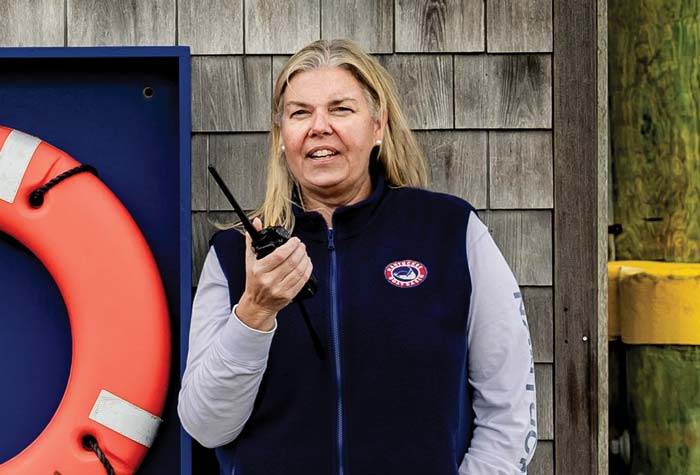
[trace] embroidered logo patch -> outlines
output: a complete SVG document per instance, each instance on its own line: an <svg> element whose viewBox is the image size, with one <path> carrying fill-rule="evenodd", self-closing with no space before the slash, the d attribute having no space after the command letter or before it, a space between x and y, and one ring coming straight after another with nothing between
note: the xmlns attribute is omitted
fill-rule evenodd
<svg viewBox="0 0 700 475"><path fill-rule="evenodd" d="M412 260L402 260L393 262L386 266L384 271L384 275L387 281L393 285L400 288L405 288L414 287L422 283L425 279L427 275L427 268L420 262Z"/></svg>

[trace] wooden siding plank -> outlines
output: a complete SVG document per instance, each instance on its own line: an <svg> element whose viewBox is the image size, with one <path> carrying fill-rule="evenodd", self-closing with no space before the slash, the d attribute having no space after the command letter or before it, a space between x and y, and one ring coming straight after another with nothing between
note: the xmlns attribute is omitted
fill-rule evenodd
<svg viewBox="0 0 700 475"><path fill-rule="evenodd" d="M554 430L553 383L553 364L535 364L535 371L537 406L537 431L539 440L553 440L554 436Z"/></svg>
<svg viewBox="0 0 700 475"><path fill-rule="evenodd" d="M379 62L386 68L396 81L399 95L403 101L403 109L408 117L409 126L414 129L445 129L452 128L453 122L453 71L452 60L449 55L395 55L378 57Z"/></svg>
<svg viewBox="0 0 700 475"><path fill-rule="evenodd" d="M489 133L490 209L519 208L553 208L553 175L552 136L550 131L510 131L506 132L494 131Z"/></svg>
<svg viewBox="0 0 700 475"><path fill-rule="evenodd" d="M551 128L552 94L552 76L551 59L549 55L524 55L455 55L455 123L457 128Z"/></svg>
<svg viewBox="0 0 700 475"><path fill-rule="evenodd" d="M209 220L206 212L192 212L192 287L198 286L198 281L203 265L205 259L209 249L209 240L214 233L219 230L211 221L221 224L233 223L235 219L235 213L231 212L215 212L209 213Z"/></svg>
<svg viewBox="0 0 700 475"><path fill-rule="evenodd" d="M523 294L532 343L534 357L535 363L552 363L554 351L553 344L553 292L551 287L522 287L521 289Z"/></svg>
<svg viewBox="0 0 700 475"><path fill-rule="evenodd" d="M283 55L281 56L273 56L272 63L272 81L271 90L274 91L275 84L278 76L286 63L291 57L291 55Z"/></svg>
<svg viewBox="0 0 700 475"><path fill-rule="evenodd" d="M243 209L254 209L260 206L264 198L265 186L265 169L268 146L268 134L258 134L248 133L244 134L218 134L210 136L209 161L217 170L225 181L235 198ZM210 210L232 210L232 208L214 181L209 179Z"/></svg>
<svg viewBox="0 0 700 475"><path fill-rule="evenodd" d="M420 131L415 134L424 151L427 161L430 179L429 185L431 190L448 193L461 197L470 202L477 209L486 207L487 172L486 174L487 136L486 132L470 131Z"/></svg>
<svg viewBox="0 0 700 475"><path fill-rule="evenodd" d="M205 210L208 197L207 183L209 174L207 170L208 160L209 136L205 134L194 134L191 139L191 207L192 211L196 211Z"/></svg>
<svg viewBox="0 0 700 475"><path fill-rule="evenodd" d="M21 0L17 1L6 1L0 2L0 47L58 46L64 46L65 12L64 0Z"/></svg>
<svg viewBox="0 0 700 475"><path fill-rule="evenodd" d="M534 456L528 468L528 475L554 475L554 442L550 441L539 441Z"/></svg>
<svg viewBox="0 0 700 475"><path fill-rule="evenodd" d="M597 286L598 298L596 363L597 385L597 439L594 443L597 447L597 474L610 474L609 457L609 442L611 438L608 399L609 382L608 365L609 350L608 341L608 288L607 268L608 254L608 237L607 230L608 224L614 222L608 214L608 207L611 202L607 195L613 193L612 185L609 181L610 173L610 150L608 70L608 0L596 0L596 30L597 69L596 73L597 95L597 182L597 217L598 282Z"/></svg>
<svg viewBox="0 0 700 475"><path fill-rule="evenodd" d="M497 53L512 52L552 52L552 0L488 0L487 5L487 30L488 34L487 43L488 51Z"/></svg>
<svg viewBox="0 0 700 475"><path fill-rule="evenodd" d="M553 58L555 74L553 84L555 205L553 218L556 240L554 248L555 374L555 465L559 474L597 473L601 465L599 449L599 437L608 437L599 433L599 394L604 388L599 387L598 372L605 369L599 367L598 346L598 321L600 294L600 274L606 270L599 265L599 243L600 225L598 215L599 185L597 67L597 0L583 0L574 2L555 0L553 4L554 32Z"/></svg>
<svg viewBox="0 0 700 475"><path fill-rule="evenodd" d="M245 5L245 53L250 54L291 54L311 42L320 38L320 6L318 0L300 0L292 2L281 2L273 0L246 0Z"/></svg>
<svg viewBox="0 0 700 475"><path fill-rule="evenodd" d="M243 0L178 0L178 44L189 45L193 54L243 54Z"/></svg>
<svg viewBox="0 0 700 475"><path fill-rule="evenodd" d="M471 52L484 51L484 0L445 0L437 2L432 0L396 0L396 52Z"/></svg>
<svg viewBox="0 0 700 475"><path fill-rule="evenodd" d="M350 39L356 42L366 51L372 53L393 53L393 0L349 0L341 2L333 0L321 0L321 37L325 39L342 38Z"/></svg>
<svg viewBox="0 0 700 475"><path fill-rule="evenodd" d="M270 89L271 61L269 57L209 56L209 57L192 57L192 127L194 132L217 131L265 131L269 130L271 93Z"/></svg>
<svg viewBox="0 0 700 475"><path fill-rule="evenodd" d="M153 0L126 2L118 0L68 0L68 46L141 45L174 45L176 40L175 0Z"/></svg>
<svg viewBox="0 0 700 475"><path fill-rule="evenodd" d="M519 284L524 286L531 285L552 285L552 224L550 211L488 211L480 214L514 273Z"/></svg>

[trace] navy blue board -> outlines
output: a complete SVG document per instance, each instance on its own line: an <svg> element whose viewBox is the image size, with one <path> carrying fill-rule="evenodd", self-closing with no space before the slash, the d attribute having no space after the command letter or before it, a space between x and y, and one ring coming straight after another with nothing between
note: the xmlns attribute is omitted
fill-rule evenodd
<svg viewBox="0 0 700 475"><path fill-rule="evenodd" d="M191 474L190 440L182 434L176 414L177 395L182 365L181 336L188 326L191 301L190 148L190 57L188 47L114 48L0 48L0 124L31 134L61 149L80 162L96 166L101 179L129 210L149 243L159 267L168 298L172 336L172 367L163 425L138 474L144 475ZM0 399L0 463L12 458L38 436L55 412L66 386L71 361L71 338L68 317L62 298L53 280L38 259L14 239L0 233L0 376L4 381Z"/></svg>

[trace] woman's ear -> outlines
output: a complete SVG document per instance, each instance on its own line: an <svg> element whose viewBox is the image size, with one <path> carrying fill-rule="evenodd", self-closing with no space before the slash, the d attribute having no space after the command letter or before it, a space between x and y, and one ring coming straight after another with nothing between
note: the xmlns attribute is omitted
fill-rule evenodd
<svg viewBox="0 0 700 475"><path fill-rule="evenodd" d="M388 121L386 110L382 110L379 114L375 121L375 140L383 140L384 136L384 132Z"/></svg>

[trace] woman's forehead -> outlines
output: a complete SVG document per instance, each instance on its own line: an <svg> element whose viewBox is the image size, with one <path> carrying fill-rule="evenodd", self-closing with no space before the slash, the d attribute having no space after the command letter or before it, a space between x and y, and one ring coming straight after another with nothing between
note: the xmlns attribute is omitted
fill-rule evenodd
<svg viewBox="0 0 700 475"><path fill-rule="evenodd" d="M337 67L325 67L307 71L303 71L296 74L290 79L284 94L284 102L285 106L290 103L323 104L345 100L364 101L363 93L360 84L351 73L344 69Z"/></svg>

